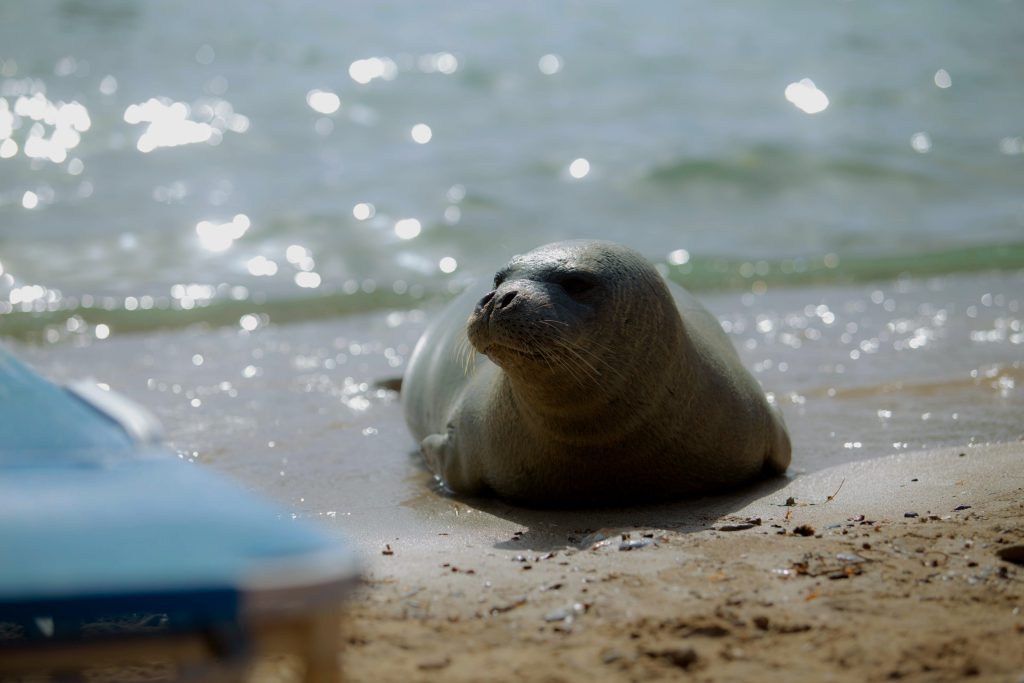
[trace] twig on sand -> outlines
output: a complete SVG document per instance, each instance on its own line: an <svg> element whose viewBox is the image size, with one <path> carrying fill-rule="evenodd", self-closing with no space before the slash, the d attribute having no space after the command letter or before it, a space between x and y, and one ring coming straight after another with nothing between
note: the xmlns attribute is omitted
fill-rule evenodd
<svg viewBox="0 0 1024 683"><path fill-rule="evenodd" d="M834 493L828 496L826 502L830 502L837 496L845 482L845 478L841 481L839 486Z"/></svg>

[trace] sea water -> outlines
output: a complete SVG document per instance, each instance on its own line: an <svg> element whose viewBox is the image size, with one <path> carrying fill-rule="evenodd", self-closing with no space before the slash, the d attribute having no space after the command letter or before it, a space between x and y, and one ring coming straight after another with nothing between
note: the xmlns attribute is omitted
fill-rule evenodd
<svg viewBox="0 0 1024 683"><path fill-rule="evenodd" d="M626 242L707 302L792 427L796 471L913 449L1020 439L1024 404L1024 122L1024 6L1017 2L966 3L760 2L288 3L40 0L0 6L0 337L57 380L92 375L155 410L182 458L207 462L309 514L363 514L418 498L430 479L416 464L395 396L375 383L399 375L427 315L474 277L487 277L511 255L557 239L589 237Z"/></svg>

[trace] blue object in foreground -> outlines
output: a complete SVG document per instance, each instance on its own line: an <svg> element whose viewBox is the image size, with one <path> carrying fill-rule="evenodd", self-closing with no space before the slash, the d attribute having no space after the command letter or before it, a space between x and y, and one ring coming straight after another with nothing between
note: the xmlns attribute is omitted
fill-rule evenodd
<svg viewBox="0 0 1024 683"><path fill-rule="evenodd" d="M337 674L337 605L358 574L353 551L202 466L186 463L155 445L156 421L121 397L92 385L79 385L71 392L45 381L0 346L0 673L131 660L133 647L144 642L146 655L160 658L160 639L179 644L192 637L223 654L245 655L263 643L293 641L306 655L309 680L334 680ZM244 666L245 656L227 660Z"/></svg>

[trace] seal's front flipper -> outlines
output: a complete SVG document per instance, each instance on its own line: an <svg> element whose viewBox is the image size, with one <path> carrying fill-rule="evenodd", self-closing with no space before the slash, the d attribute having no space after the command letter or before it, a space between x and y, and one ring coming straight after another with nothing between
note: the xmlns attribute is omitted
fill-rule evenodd
<svg viewBox="0 0 1024 683"><path fill-rule="evenodd" d="M420 444L420 451L427 466L446 487L457 493L469 495L480 494L485 488L485 484L475 473L467 458L459 453L454 441L454 433L450 430L447 434L432 434L423 439Z"/></svg>

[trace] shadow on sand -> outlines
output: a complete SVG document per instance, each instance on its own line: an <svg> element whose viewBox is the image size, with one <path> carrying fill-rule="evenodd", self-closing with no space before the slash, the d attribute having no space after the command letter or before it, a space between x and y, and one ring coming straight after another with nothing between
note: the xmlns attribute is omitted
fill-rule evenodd
<svg viewBox="0 0 1024 683"><path fill-rule="evenodd" d="M493 498L471 498L455 497L459 502L485 513L523 527L524 531L515 533L506 540L495 543L496 549L547 552L571 546L583 548L598 540L628 533L632 539L642 542L642 530L669 530L688 533L709 529L714 521L742 509L752 502L769 496L787 485L792 480L784 476L775 476L726 493L670 503L616 508L581 509L545 509L521 507ZM784 507L785 501L780 499L777 504Z"/></svg>

